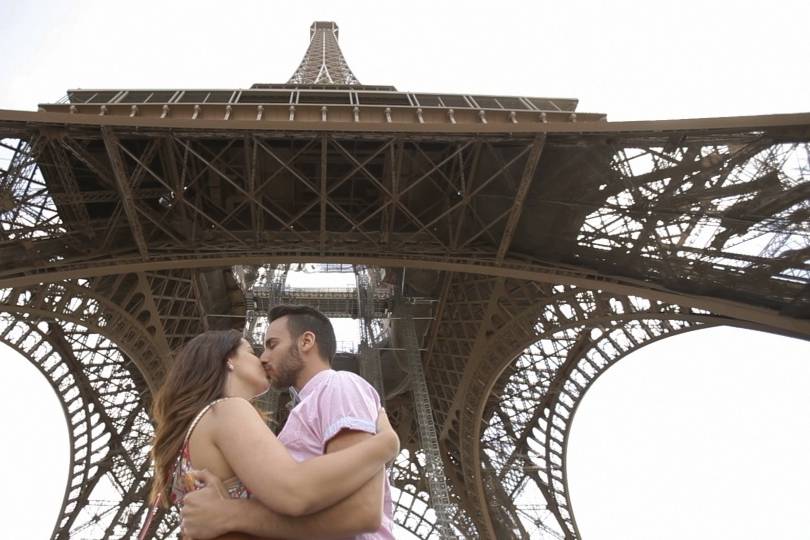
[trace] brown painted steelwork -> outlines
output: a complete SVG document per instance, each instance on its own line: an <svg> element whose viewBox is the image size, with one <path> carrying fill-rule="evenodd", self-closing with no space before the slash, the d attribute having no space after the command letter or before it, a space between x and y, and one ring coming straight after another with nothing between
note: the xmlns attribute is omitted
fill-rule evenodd
<svg viewBox="0 0 810 540"><path fill-rule="evenodd" d="M244 272L230 269L310 262L382 267L405 296L416 300L425 375L449 491L448 516L457 533L469 536L579 538L567 486L564 449L577 404L595 379L626 354L650 342L699 327L726 324L809 338L810 322L810 114L610 123L601 115L575 114L576 100L414 94L358 84L343 60L325 64L335 86L323 85L324 69L314 70L315 46L337 37L336 27L315 23L311 48L290 85L260 85L245 91L71 91L68 102L42 105L40 112L0 111L0 149L9 159L0 174L0 310L6 313L2 337L37 362L44 361L71 419L73 395L57 376L92 364L91 356L67 351L65 339L83 351L99 340L115 344L117 373L144 397L136 408L110 409L103 432L115 439L129 472L104 468L101 450L88 450L90 462L74 459L71 480L54 537L82 536L93 481L86 469L99 466L95 478L118 479L124 510L109 510L101 536L115 537L142 518L143 463L126 437L147 432L143 409L177 347L205 328L241 327L246 313ZM402 333L394 316L381 350L387 405L401 433L404 451L395 465L398 521L417 536L427 537L438 528L427 512L431 503L408 379L399 368ZM106 375L84 385L82 406L92 417ZM351 300L345 290L316 300L350 313ZM157 536L169 534L175 523L166 515ZM523 500L529 485L543 500Z"/></svg>

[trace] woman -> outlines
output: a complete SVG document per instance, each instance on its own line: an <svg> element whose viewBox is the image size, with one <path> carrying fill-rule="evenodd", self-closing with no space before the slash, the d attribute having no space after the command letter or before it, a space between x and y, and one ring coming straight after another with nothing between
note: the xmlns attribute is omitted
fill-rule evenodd
<svg viewBox="0 0 810 540"><path fill-rule="evenodd" d="M252 496L273 511L294 516L312 513L334 504L359 489L399 452L399 440L381 409L378 420L378 434L347 449L300 463L293 460L248 400L267 392L269 384L264 368L248 342L235 330L206 332L189 341L178 355L156 397L153 408L156 431L152 454L155 468L151 495L153 501L166 507L171 503L182 505L182 497L195 486L187 484L185 473L192 468L206 469L224 480L231 498Z"/></svg>

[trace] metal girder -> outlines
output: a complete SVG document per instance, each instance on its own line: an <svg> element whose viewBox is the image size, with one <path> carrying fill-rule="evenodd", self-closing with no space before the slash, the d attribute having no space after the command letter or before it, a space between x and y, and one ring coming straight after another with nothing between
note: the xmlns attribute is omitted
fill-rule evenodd
<svg viewBox="0 0 810 540"><path fill-rule="evenodd" d="M379 346L388 336L386 331L382 331L375 322L386 317L386 311L381 312L376 309L379 272L369 268L354 267L358 313L360 321L360 330L361 342L358 349L358 359L360 375L368 381L375 389L380 397L381 402L385 403L385 395Z"/></svg>
<svg viewBox="0 0 810 540"><path fill-rule="evenodd" d="M174 185L165 179L172 164L146 163L136 141L119 138L118 146L134 161L145 192L132 191L137 216L150 218L140 224L156 239L147 265L138 242L95 247L50 261L33 255L61 237L57 234L33 239L34 249L13 270L0 268L0 282L15 285L59 278L119 272L124 265L141 264L138 269L215 266L266 259L282 262L340 259L382 266L418 266L569 283L589 287L605 287L620 295L635 291L669 302L687 303L730 315L736 302L764 308L763 315L788 300L793 314L807 310L800 286L810 271L800 254L809 237L803 230L803 178L800 170L802 145L773 144L765 135L745 145L746 151L686 143L667 151L657 148L626 149L614 141L604 155L607 176L583 176L580 189L600 180L604 188L582 197L556 192L554 176L567 175L566 168L555 169L554 160L575 150L546 136L543 165L552 171L549 182L528 181L538 148L529 154L533 141L486 144L504 157L489 163L478 179L470 178L468 164L474 162L475 147L461 140L437 153L428 143L396 137L374 142L330 135L317 158L307 152L311 138L292 144L291 157L281 155L282 142L266 138L254 140L263 160L279 195L299 181L311 195L290 218L277 214L267 193L251 188L244 161L227 158L207 139L176 139L189 161L225 180L234 207L224 214L198 179L184 187L182 199ZM772 244L775 255L766 257L740 252L735 244L768 234L792 235L797 243L791 251ZM765 188L770 201L782 201L781 215L740 218L744 202L728 206L729 197L755 197ZM391 190L381 173L389 159L384 148L401 148L401 168L409 178L405 189ZM250 216L238 218L240 208L255 207L278 221L261 232L263 249L257 246ZM743 219L747 224L727 246L717 247L703 240L715 228L719 231ZM190 217L168 228L161 204L192 210ZM777 183L768 183L750 172L766 164L780 175ZM315 183L307 179L311 158L322 164L325 150L327 162ZM560 235L545 237L546 221L560 223ZM685 204L705 190L708 194L698 210ZM541 247L542 258L525 251L534 241ZM524 171L516 186L510 168L518 166ZM321 192L324 171L329 177L325 203ZM156 201L154 192L165 187L167 196ZM786 331L791 324L771 319ZM115 261L106 268L97 262L104 259ZM520 201L534 209L519 212ZM322 249L321 239L329 237L329 247ZM777 200L776 193L796 193ZM116 230L114 213L108 231ZM93 163L84 149L84 163ZM537 204L551 211L537 213ZM426 196L431 205L418 205ZM626 265L635 256L636 268ZM96 163L94 175L104 173ZM340 181L330 180L333 169ZM196 192L196 203L187 196Z"/></svg>
<svg viewBox="0 0 810 540"><path fill-rule="evenodd" d="M430 494L429 503L436 515L436 529L442 539L453 536L450 520L450 498L444 472L444 468L425 376L411 312L407 305L400 304L395 307L400 335L403 341L410 376L420 442L421 447L425 454L426 466L425 476Z"/></svg>
<svg viewBox="0 0 810 540"><path fill-rule="evenodd" d="M128 220L131 231L141 257L145 260L149 260L149 252L147 242L134 205L134 198L129 177L125 168L119 146L118 138L110 128L102 128L101 132L121 198L121 202Z"/></svg>
<svg viewBox="0 0 810 540"><path fill-rule="evenodd" d="M143 376L145 386L151 390L155 390L163 375L168 360L141 322L148 319L150 313L142 311L142 303L133 300L137 290L134 276L121 275L114 278L101 279L83 285L73 282L64 282L33 289L17 288L0 289L0 311L22 316L49 319L55 317L62 321L80 325L113 341L138 367Z"/></svg>
<svg viewBox="0 0 810 540"><path fill-rule="evenodd" d="M517 224L522 212L524 203L537 168L545 141L545 135L540 135L532 145L529 156L526 162L515 197L496 255L496 263L502 263L512 240Z"/></svg>
<svg viewBox="0 0 810 540"><path fill-rule="evenodd" d="M75 175L70 165L66 152L62 146L54 141L49 141L44 150L52 156L53 163L48 166L54 167L54 175L61 179L61 189L57 190L53 188L49 189L63 215L69 215L76 223L78 229L85 231L88 235L88 240L93 241L96 235L96 231L90 222L90 218Z"/></svg>
<svg viewBox="0 0 810 540"><path fill-rule="evenodd" d="M142 450L152 436L152 428L145 410L148 404L134 376L134 368L112 343L80 325L50 321L45 329L40 317L23 315L0 318L0 340L16 350L25 357L46 377L62 406L68 426L71 454L69 477L62 505L51 536L54 540L75 537L120 538L137 528L145 514L146 473L149 467L149 460ZM176 514L161 512L157 518L156 538L165 538L175 533L179 524Z"/></svg>
<svg viewBox="0 0 810 540"><path fill-rule="evenodd" d="M588 336L595 327L606 336L592 341L606 351L616 339L610 329L623 324L637 334L642 326L648 329L633 341L622 338L625 353L648 340L689 328L696 324L727 324L732 321L685 308L653 302L638 297L624 297L559 286L545 288L512 280L504 282L473 275L459 276L454 280L439 327L428 378L433 399L443 412L437 416L443 422L442 439L453 458L447 474L464 482L466 497L465 509L478 525L478 534L489 537L497 536L498 526L491 521L486 506L495 494L487 492L494 479L487 480L489 472L480 468L481 460L474 458L482 451L493 451L491 459L497 458L499 481L507 481L506 472L512 467L532 466L524 445L526 436L534 437L530 428L522 428L528 418L546 421L545 399L555 402L576 391L578 400L590 384L579 383L584 373L591 378L601 373L607 364L598 365L587 356L593 348L590 341L582 341L573 349L577 336ZM526 392L515 399L525 404L526 416L521 419L520 431L512 436L514 452L491 444L492 434L483 430L496 411L493 406L506 399L502 372L497 371L513 364L513 359L539 339L548 348L559 339L562 356L556 359L527 361L522 369L540 369L542 375L517 385ZM574 535L574 526L567 528L565 524L573 519L564 484L554 484L550 479L548 485L540 483L538 487L545 494L544 521L554 526L547 533L552 538ZM531 468L520 477L509 471L508 494L533 474ZM562 456L563 438L556 442L541 440L536 444L547 447L557 443L556 457ZM494 432L508 438L515 428L498 427ZM574 402L567 398L561 404L573 416ZM484 436L480 449L476 448L480 437ZM563 470L555 465L554 475Z"/></svg>
<svg viewBox="0 0 810 540"><path fill-rule="evenodd" d="M321 254L325 255L326 250L327 232L326 220L327 202L327 187L328 183L327 168L328 161L327 156L327 138L325 134L321 137L320 154L320 189L319 193L320 227L320 238Z"/></svg>
<svg viewBox="0 0 810 540"><path fill-rule="evenodd" d="M535 307L524 302L510 309L508 295L501 293L496 304L502 307L502 323L489 331L488 344L480 349L463 375L467 382L462 382L461 431L457 436L465 478L481 478L479 492L479 503L472 501L468 509L478 509L481 526L492 536L496 528L487 507L487 471L482 469L480 460L470 459L481 451L490 452L490 458L498 462L497 470L501 482L508 482L510 492L530 478L522 468L532 462L524 456L517 460L515 455L526 451L520 442L524 432L549 454L535 458L545 464L542 482L537 486L546 496L546 520L555 523L559 534L573 538L578 537L565 481L564 452L567 429L561 431L551 424L562 422L544 412L533 417L543 424L523 424L535 408L541 411L558 410L565 422L570 423L578 401L595 378L621 356L649 341L700 324L726 324L730 321L676 306L652 303L642 299L616 297L592 291L567 290L561 287L548 300L535 297ZM520 408L521 432L509 438L515 428L505 429L502 421L488 425L498 404L509 401ZM516 364L514 390L510 390L502 372L497 370L513 364L513 359L523 349L529 350L536 341L539 348L531 360ZM531 429L538 429L549 438L537 440ZM519 377L527 370L537 373L527 380ZM590 338L594 328L603 333L603 338ZM513 451L499 444L499 440L511 441ZM605 354L598 364L591 358L595 354ZM517 475L508 469L516 465Z"/></svg>

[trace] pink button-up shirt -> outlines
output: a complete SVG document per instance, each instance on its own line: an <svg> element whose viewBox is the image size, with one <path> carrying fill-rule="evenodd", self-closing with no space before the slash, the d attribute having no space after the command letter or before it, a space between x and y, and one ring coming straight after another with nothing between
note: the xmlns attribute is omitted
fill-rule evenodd
<svg viewBox="0 0 810 540"><path fill-rule="evenodd" d="M372 386L359 376L347 371L335 371L330 369L318 373L309 380L298 394L300 401L292 410L278 438L296 461L304 461L324 454L328 442L344 429L376 433L376 421L380 400L378 395ZM374 533L358 535L351 538L358 540L393 540L393 507L388 479L386 475L384 490L384 510L381 527Z"/></svg>

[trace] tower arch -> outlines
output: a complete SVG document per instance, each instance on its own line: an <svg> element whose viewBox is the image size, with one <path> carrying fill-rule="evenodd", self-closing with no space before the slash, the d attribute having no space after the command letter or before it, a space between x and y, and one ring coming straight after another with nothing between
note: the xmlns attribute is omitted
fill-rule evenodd
<svg viewBox="0 0 810 540"><path fill-rule="evenodd" d="M144 520L146 506L142 501L146 498L149 482L150 459L143 449L149 446L153 431L148 412L150 393L145 391L138 368L112 341L89 328L70 321L43 321L35 313L4 314L0 315L0 340L28 360L45 378L59 400L68 427L70 454L68 479L62 502L52 535L53 540L78 536L101 538L115 538L129 535ZM178 520L176 514L160 512L156 538L168 538L177 530Z"/></svg>

